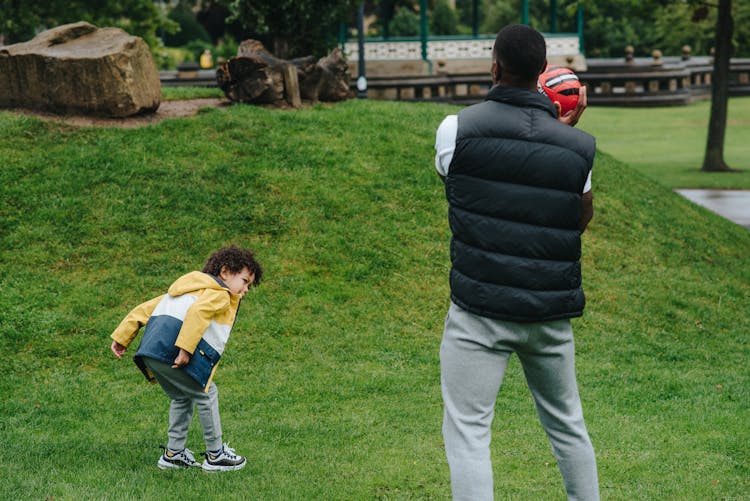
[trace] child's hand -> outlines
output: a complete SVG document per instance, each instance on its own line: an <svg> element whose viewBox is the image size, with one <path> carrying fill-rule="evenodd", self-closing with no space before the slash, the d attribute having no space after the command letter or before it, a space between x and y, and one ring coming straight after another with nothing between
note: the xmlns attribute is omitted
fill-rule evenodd
<svg viewBox="0 0 750 501"><path fill-rule="evenodd" d="M181 348L178 355L174 361L172 368L179 368L183 367L189 363L190 359L190 355L188 352Z"/></svg>
<svg viewBox="0 0 750 501"><path fill-rule="evenodd" d="M125 353L127 349L128 348L115 341L113 341L111 346L111 350L119 361L122 357Z"/></svg>

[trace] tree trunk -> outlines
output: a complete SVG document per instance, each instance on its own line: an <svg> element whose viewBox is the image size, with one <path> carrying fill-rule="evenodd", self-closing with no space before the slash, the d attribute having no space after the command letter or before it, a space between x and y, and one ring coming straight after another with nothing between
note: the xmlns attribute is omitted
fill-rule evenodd
<svg viewBox="0 0 750 501"><path fill-rule="evenodd" d="M298 71L301 97L306 100L317 101L341 101L353 97L350 87L351 78L349 74L348 65L340 50L336 47L328 56L317 61L311 56L292 60Z"/></svg>
<svg viewBox="0 0 750 501"><path fill-rule="evenodd" d="M711 103L707 143L702 170L714 172L731 170L724 160L723 153L727 119L729 73L730 59L732 52L733 20L731 9L731 0L719 0L718 17L716 28Z"/></svg>
<svg viewBox="0 0 750 501"><path fill-rule="evenodd" d="M265 50L264 46L260 42L253 40L244 40L238 49L238 57L229 60L217 69L217 82L219 86L230 100L240 102L282 105L287 104L293 107L299 107L301 103L297 70L295 66L289 62L277 58Z"/></svg>
<svg viewBox="0 0 750 501"><path fill-rule="evenodd" d="M347 63L339 48L334 49L329 56L317 60L312 56L296 59L289 61L277 58L266 50L262 43L255 40L244 40L238 48L238 57L232 58L217 69L217 83L230 100L238 102L301 106L301 100L318 101L340 101L353 97L350 87L350 77Z"/></svg>
<svg viewBox="0 0 750 501"><path fill-rule="evenodd" d="M274 36L272 41L273 45L274 54L278 55L279 57L284 58L288 56L289 50L289 42L287 38L279 36Z"/></svg>

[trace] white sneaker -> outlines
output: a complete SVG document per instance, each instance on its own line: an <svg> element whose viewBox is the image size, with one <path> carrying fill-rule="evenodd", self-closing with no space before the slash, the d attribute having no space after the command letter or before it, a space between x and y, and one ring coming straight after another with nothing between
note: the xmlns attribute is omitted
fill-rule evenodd
<svg viewBox="0 0 750 501"><path fill-rule="evenodd" d="M164 449L164 452L158 461L157 466L161 469L180 468L201 467L200 463L196 461L192 452L186 448L179 452L174 453L164 446L159 446Z"/></svg>
<svg viewBox="0 0 750 501"><path fill-rule="evenodd" d="M246 458L235 454L235 450L229 447L227 443L224 443L219 453L215 455L208 452L200 453L206 457L202 464L202 468L207 471L222 471L237 470L243 468L246 464Z"/></svg>

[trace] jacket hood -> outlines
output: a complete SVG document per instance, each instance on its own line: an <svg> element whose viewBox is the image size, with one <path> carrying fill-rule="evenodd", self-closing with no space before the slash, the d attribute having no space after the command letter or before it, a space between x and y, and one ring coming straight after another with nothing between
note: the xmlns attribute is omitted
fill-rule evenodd
<svg viewBox="0 0 750 501"><path fill-rule="evenodd" d="M223 290L231 292L219 278L203 272L194 271L180 277L171 285L168 291L169 295L174 297L199 290L208 289Z"/></svg>

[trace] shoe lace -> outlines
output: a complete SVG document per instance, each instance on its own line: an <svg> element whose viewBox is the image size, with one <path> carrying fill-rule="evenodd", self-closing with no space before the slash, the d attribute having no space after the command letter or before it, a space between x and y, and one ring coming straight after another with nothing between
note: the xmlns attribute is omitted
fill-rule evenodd
<svg viewBox="0 0 750 501"><path fill-rule="evenodd" d="M180 453L175 453L171 458L180 458L180 456L185 456L183 457L189 461L186 462L193 463L197 463L196 459L195 459L193 451L187 448L186 448L179 452ZM159 445L160 448L164 450L164 454L166 455L168 448L164 445Z"/></svg>
<svg viewBox="0 0 750 501"><path fill-rule="evenodd" d="M223 453L233 459L240 457L235 453L235 449L231 448L228 443L224 443L223 446Z"/></svg>
<svg viewBox="0 0 750 501"><path fill-rule="evenodd" d="M200 455L205 457L210 460L213 460L212 457L217 458L223 455L231 459L238 459L241 457L235 453L235 449L231 448L228 443L223 443L221 448L218 453L214 456L207 451L199 453Z"/></svg>
<svg viewBox="0 0 750 501"><path fill-rule="evenodd" d="M190 463L196 463L195 459L194 454L190 449L186 448L181 452L186 456Z"/></svg>

